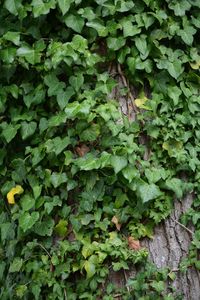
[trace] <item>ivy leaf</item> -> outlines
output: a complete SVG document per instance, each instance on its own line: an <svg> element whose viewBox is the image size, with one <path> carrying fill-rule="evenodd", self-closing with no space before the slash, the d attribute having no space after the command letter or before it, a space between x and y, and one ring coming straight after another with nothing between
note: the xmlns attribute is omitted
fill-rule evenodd
<svg viewBox="0 0 200 300"><path fill-rule="evenodd" d="M16 52L16 48L11 47L7 47L7 49L4 49L0 50L0 57L3 61L4 62L8 64L9 64L13 63L15 58Z"/></svg>
<svg viewBox="0 0 200 300"><path fill-rule="evenodd" d="M123 169L122 172L123 176L129 181L130 184L134 178L140 175L139 174L139 173L137 169L133 166L128 165L128 166Z"/></svg>
<svg viewBox="0 0 200 300"><path fill-rule="evenodd" d="M35 18L39 17L40 15L44 15L48 14L51 8L55 8L55 0L49 0L48 2L44 2L41 0L32 0L31 4L33 8L33 14Z"/></svg>
<svg viewBox="0 0 200 300"><path fill-rule="evenodd" d="M87 277L88 279L92 277L96 272L96 269L95 264L88 260L86 262L85 260L84 267L86 271L87 275Z"/></svg>
<svg viewBox="0 0 200 300"><path fill-rule="evenodd" d="M147 38L146 35L140 35L140 37L136 37L135 40L135 44L137 48L140 53L141 58L144 60L148 57L149 53L149 52L146 39Z"/></svg>
<svg viewBox="0 0 200 300"><path fill-rule="evenodd" d="M56 188L59 186L63 183L67 182L67 178L68 180L66 173L59 173L53 172L51 176L51 182L55 189Z"/></svg>
<svg viewBox="0 0 200 300"><path fill-rule="evenodd" d="M148 202L149 201L157 198L162 195L162 193L159 188L159 187L152 183L153 184L142 183L144 184L140 184L137 188L137 193L139 197L142 201L144 203Z"/></svg>
<svg viewBox="0 0 200 300"><path fill-rule="evenodd" d="M68 11L72 2L72 0L58 0L58 4L60 9L61 10L63 15L65 15Z"/></svg>
<svg viewBox="0 0 200 300"><path fill-rule="evenodd" d="M67 232L67 228L68 222L65 220L59 220L58 224L55 226L54 230L56 233L57 234L61 237L64 237L65 236Z"/></svg>
<svg viewBox="0 0 200 300"><path fill-rule="evenodd" d="M35 203L35 200L29 195L25 195L20 201L20 203L22 206L23 211L27 211L34 207Z"/></svg>
<svg viewBox="0 0 200 300"><path fill-rule="evenodd" d="M11 14L16 15L18 14L18 9L21 5L20 6L21 2L20 0L5 0L4 5L5 7Z"/></svg>
<svg viewBox="0 0 200 300"><path fill-rule="evenodd" d="M80 135L81 140L84 141L95 141L98 137L100 134L100 128L99 124L92 124L89 128L85 129Z"/></svg>
<svg viewBox="0 0 200 300"><path fill-rule="evenodd" d="M17 132L20 127L20 125L16 125L4 123L2 124L3 130L2 135L3 135L7 143L10 143L12 139L16 136Z"/></svg>
<svg viewBox="0 0 200 300"><path fill-rule="evenodd" d="M179 98L182 93L181 89L180 89L176 86L169 86L167 92L168 90L168 94L171 99L172 99L175 106L178 105L179 101Z"/></svg>
<svg viewBox="0 0 200 300"><path fill-rule="evenodd" d="M12 42L16 45L18 46L20 43L20 33L18 32L8 31L7 33L3 35L3 37L4 39Z"/></svg>
<svg viewBox="0 0 200 300"><path fill-rule="evenodd" d="M54 220L51 218L44 218L46 219L40 222L39 221L35 223L34 228L34 232L39 235L42 236L51 236L53 232L54 224Z"/></svg>
<svg viewBox="0 0 200 300"><path fill-rule="evenodd" d="M19 225L25 233L28 229L31 229L35 223L36 223L39 218L39 212L32 212L31 214L27 212L24 212L23 215L20 216L19 221Z"/></svg>
<svg viewBox="0 0 200 300"><path fill-rule="evenodd" d="M185 0L181 0L177 2L175 1L171 1L173 2L169 3L169 8L173 10L174 10L174 14L177 16L184 16L186 11L190 9L191 7L191 3L190 5L189 1Z"/></svg>
<svg viewBox="0 0 200 300"><path fill-rule="evenodd" d="M193 37L196 32L196 29L192 26L187 25L186 27L185 25L183 30L179 30L178 34L187 46L188 45L192 45L194 39Z"/></svg>
<svg viewBox="0 0 200 300"><path fill-rule="evenodd" d="M82 30L84 25L84 19L78 15L68 14L70 15L67 15L64 19L65 24L70 28L79 33L81 33Z"/></svg>
<svg viewBox="0 0 200 300"><path fill-rule="evenodd" d="M37 123L33 121L34 122L22 122L21 127L21 131L22 139L24 140L31 136L32 135L33 135L37 127Z"/></svg>
<svg viewBox="0 0 200 300"><path fill-rule="evenodd" d="M122 169L126 167L128 162L127 163L127 158L123 156L112 156L110 162L113 167L116 174L120 172Z"/></svg>
<svg viewBox="0 0 200 300"><path fill-rule="evenodd" d="M84 82L84 78L82 74L80 73L76 76L72 76L69 78L69 82L76 92L78 92L80 88L81 88Z"/></svg>
<svg viewBox="0 0 200 300"><path fill-rule="evenodd" d="M7 199L9 204L15 204L15 200L14 197L15 195L19 195L23 193L24 191L24 189L19 185L18 185L14 187L7 193Z"/></svg>
<svg viewBox="0 0 200 300"><path fill-rule="evenodd" d="M139 26L133 25L131 21L127 19L124 19L122 22L123 32L123 36L126 37L130 36L134 36L140 33L141 32L141 28L137 27Z"/></svg>
<svg viewBox="0 0 200 300"><path fill-rule="evenodd" d="M184 69L182 65L181 61L177 60L173 61L172 63L170 62L169 61L166 67L167 68L169 73L172 77L176 79L183 73Z"/></svg>
<svg viewBox="0 0 200 300"><path fill-rule="evenodd" d="M99 160L90 153L86 154L85 156L78 159L76 159L75 164L82 170L88 171L91 170L95 169L99 169L101 165L101 161Z"/></svg>
<svg viewBox="0 0 200 300"><path fill-rule="evenodd" d="M18 285L15 290L16 294L16 296L20 298L21 299L24 297L26 292L28 288L27 285Z"/></svg>
<svg viewBox="0 0 200 300"><path fill-rule="evenodd" d="M176 195L178 199L179 197L179 199L183 197L183 183L180 179L176 178L171 178L173 179L169 179L165 182L165 186L168 190L172 190Z"/></svg>
<svg viewBox="0 0 200 300"><path fill-rule="evenodd" d="M17 257L16 257L10 266L9 271L9 273L19 272L23 264L23 260L21 258Z"/></svg>
<svg viewBox="0 0 200 300"><path fill-rule="evenodd" d="M108 37L107 40L107 44L108 48L114 51L116 51L123 47L125 45L126 41L123 37L117 37L119 38L112 37Z"/></svg>
<svg viewBox="0 0 200 300"><path fill-rule="evenodd" d="M86 26L93 28L96 30L97 30L99 36L100 36L104 37L108 35L108 29L102 24L101 23L99 20L93 20L91 21L86 23Z"/></svg>

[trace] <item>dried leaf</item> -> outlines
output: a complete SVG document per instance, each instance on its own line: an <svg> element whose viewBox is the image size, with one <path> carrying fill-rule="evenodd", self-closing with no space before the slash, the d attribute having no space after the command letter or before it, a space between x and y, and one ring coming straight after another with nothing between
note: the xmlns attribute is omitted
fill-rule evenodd
<svg viewBox="0 0 200 300"><path fill-rule="evenodd" d="M24 190L20 185L17 185L9 191L7 195L7 199L9 204L15 204L15 201L14 196L17 194L21 194L25 191Z"/></svg>
<svg viewBox="0 0 200 300"><path fill-rule="evenodd" d="M133 250L140 250L141 248L139 240L135 240L133 237L129 236L128 239L128 244L130 249Z"/></svg>
<svg viewBox="0 0 200 300"><path fill-rule="evenodd" d="M121 227L121 223L120 225L118 218L115 216L113 216L112 221L111 219L112 223L114 223L118 231L120 231Z"/></svg>
<svg viewBox="0 0 200 300"><path fill-rule="evenodd" d="M84 144L79 147L76 147L76 151L79 156L82 157L87 153L90 151L89 147L88 147Z"/></svg>

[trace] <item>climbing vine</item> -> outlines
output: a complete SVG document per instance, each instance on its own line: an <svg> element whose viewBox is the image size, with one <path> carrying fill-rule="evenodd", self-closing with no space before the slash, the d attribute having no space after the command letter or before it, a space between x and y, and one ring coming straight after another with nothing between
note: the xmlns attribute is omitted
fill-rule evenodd
<svg viewBox="0 0 200 300"><path fill-rule="evenodd" d="M0 296L1 300L14 299L102 299L106 300L115 299L117 294L126 299L174 299L171 292L164 296L165 280L173 280L175 274L169 270L158 270L148 262L148 251L140 246L139 240L144 237L152 238L154 226L170 214L175 199L181 199L187 192L194 192L194 205L179 221L185 225L192 220L195 229L189 257L182 265L182 270L192 265L200 269L196 251L200 248L199 179L200 162L199 158L200 120L199 70L200 64L198 33L200 26L200 5L198 0L155 0L94 0L34 0L30 1L16 0L6 0L0 2L0 168L0 259ZM126 287L120 290L108 280L110 271L128 270L133 264L141 270L136 277L129 280ZM129 104L126 115L120 110L119 98L124 96ZM112 69L120 75L124 84L120 87ZM118 97L113 97L113 89L118 89Z"/></svg>

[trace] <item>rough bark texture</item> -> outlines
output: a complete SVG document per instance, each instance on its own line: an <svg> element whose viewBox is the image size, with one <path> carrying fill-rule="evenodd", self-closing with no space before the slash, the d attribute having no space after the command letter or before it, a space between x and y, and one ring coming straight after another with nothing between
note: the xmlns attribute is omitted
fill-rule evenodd
<svg viewBox="0 0 200 300"><path fill-rule="evenodd" d="M179 294L182 295L181 299L186 300L200 300L200 272L190 267L185 274L179 271L179 267L182 260L184 258L188 255L193 233L193 227L186 228L179 222L181 215L187 211L191 207L193 200L193 194L189 194L181 201L176 200L174 204L174 208L170 216L154 229L154 235L153 239L144 239L141 244L149 250L149 259L159 268L167 267L177 273L175 280L166 283L167 286L166 293L170 290L170 286L175 288L175 295ZM113 91L109 98L115 99L119 100L121 112L128 117L130 121L135 122L137 108L134 107L133 99L137 97L137 92L134 88L130 86L123 73L120 66L114 66L109 69L111 75L118 81L118 86ZM117 287L121 287L126 284L128 277L134 277L137 271L133 268L129 273L117 272L111 272L109 277L111 281L115 283ZM140 144L146 144L147 150L143 159L148 159L150 154L150 150L148 146L148 138L141 135ZM123 86L129 89L129 93L125 96L120 96L120 90ZM150 98L149 91L146 91L148 97ZM116 297L116 299L121 299L120 297Z"/></svg>
<svg viewBox="0 0 200 300"><path fill-rule="evenodd" d="M192 226L189 228L184 228L178 221L181 215L185 212L190 208L192 204L193 198L192 194L188 194L182 201L175 201L174 208L169 218L163 221L160 225L156 227L154 233L154 238L151 240L146 238L142 243L149 251L149 257L152 262L159 268L168 267L176 272L176 276L175 280L168 283L168 286L173 286L178 294L182 294L184 300L200 300L200 273L196 270L192 268L189 268L186 273L180 273L179 268L180 264L183 258L187 256L191 242L193 229Z"/></svg>

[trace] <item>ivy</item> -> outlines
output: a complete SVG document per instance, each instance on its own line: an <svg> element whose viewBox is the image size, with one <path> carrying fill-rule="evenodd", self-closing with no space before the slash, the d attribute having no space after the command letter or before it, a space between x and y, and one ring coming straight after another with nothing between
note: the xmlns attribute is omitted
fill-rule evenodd
<svg viewBox="0 0 200 300"><path fill-rule="evenodd" d="M195 196L193 207L180 220L185 224L191 220L196 229L188 260L182 262L182 270L193 264L199 270L199 264L195 256L199 247L199 170L200 166L199 127L199 74L200 60L198 36L200 8L198 1L140 1L98 0L94 1L68 0L34 0L30 1L6 0L0 3L0 64L1 68L0 81L0 231L0 267L1 299L78 299L115 299L118 292L125 299L160 299L164 294L166 280L173 280L175 274L169 270L157 270L149 263L147 249L131 249L128 238L138 241L144 237L152 237L154 226L170 215L175 197L180 200L187 192L193 192ZM125 288L120 290L108 282L110 269L114 272L130 269L133 263L142 271L128 282L130 293ZM128 98L127 113L120 109L121 98ZM175 291L171 291L161 299L179 299ZM124 86L119 84L119 76Z"/></svg>

